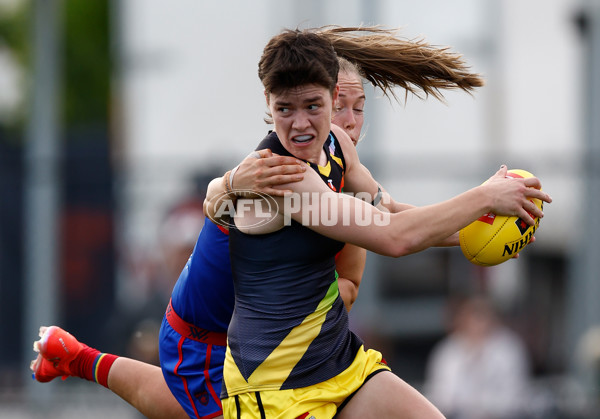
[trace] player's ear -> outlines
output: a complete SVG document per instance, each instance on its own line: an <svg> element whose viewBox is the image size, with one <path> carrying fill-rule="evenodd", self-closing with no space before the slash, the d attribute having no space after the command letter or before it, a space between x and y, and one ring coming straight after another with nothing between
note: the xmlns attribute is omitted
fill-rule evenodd
<svg viewBox="0 0 600 419"><path fill-rule="evenodd" d="M339 94L339 84L336 84L336 85L332 93L332 102L334 105L335 107L335 104L338 98Z"/></svg>
<svg viewBox="0 0 600 419"><path fill-rule="evenodd" d="M270 98L268 93L265 89L264 92L264 93L267 105L268 107L270 104Z"/></svg>

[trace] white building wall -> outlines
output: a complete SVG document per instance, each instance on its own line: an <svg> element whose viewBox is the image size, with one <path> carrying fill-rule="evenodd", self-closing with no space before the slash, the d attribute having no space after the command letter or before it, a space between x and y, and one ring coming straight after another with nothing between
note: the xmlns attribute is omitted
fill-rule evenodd
<svg viewBox="0 0 600 419"><path fill-rule="evenodd" d="M487 85L471 96L461 92L447 93L446 103L409 97L405 105L391 103L377 92L368 92L366 140L358 149L377 176L397 199L417 204L426 204L445 199L485 180L502 163L529 170L541 178L545 187L556 199L548 208L535 245L562 248L571 238L564 219L570 216L570 203L579 201L577 164L581 147L579 40L572 19L578 3L574 0L518 0L403 1L280 1L272 0L215 2L191 0L179 0L166 6L157 0L119 2L121 20L119 44L123 54L121 100L122 139L126 165L121 185L124 200L123 240L134 247L152 241L163 210L187 188L187 176L195 170L220 164L231 166L246 155L267 130L262 119L266 108L257 74L257 63L267 39L284 27L307 27L328 24L353 25L374 23L402 29L401 33L409 38L423 37L435 45L449 45L486 78Z"/></svg>

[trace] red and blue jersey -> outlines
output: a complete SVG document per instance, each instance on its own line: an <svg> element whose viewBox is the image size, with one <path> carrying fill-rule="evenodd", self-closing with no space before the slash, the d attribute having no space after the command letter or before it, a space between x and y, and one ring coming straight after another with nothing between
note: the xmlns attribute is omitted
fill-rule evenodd
<svg viewBox="0 0 600 419"><path fill-rule="evenodd" d="M226 332L232 315L234 304L234 294L229 254L229 239L227 231L214 223L207 217L194 249L187 263L181 273L174 287L171 298L171 303L174 310L183 320L198 327L215 332Z"/></svg>

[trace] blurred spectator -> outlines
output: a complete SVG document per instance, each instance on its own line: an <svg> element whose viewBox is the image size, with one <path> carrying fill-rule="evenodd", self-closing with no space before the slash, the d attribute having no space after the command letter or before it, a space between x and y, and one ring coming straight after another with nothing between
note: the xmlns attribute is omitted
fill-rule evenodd
<svg viewBox="0 0 600 419"><path fill-rule="evenodd" d="M580 369L580 375L583 381L584 388L586 388L590 399L590 408L595 412L593 417L600 417L600 325L591 325L579 340L577 346L577 364Z"/></svg>
<svg viewBox="0 0 600 419"><path fill-rule="evenodd" d="M199 233L204 223L204 215L202 206L204 197L198 190L175 203L167 212L158 228L157 243L154 251L138 255L130 261L131 272L137 284L134 292L140 297L128 304L118 308L107 325L107 335L112 339L105 339L116 343L112 348L108 348L111 352L133 358L150 364L159 365L158 350L158 336L161 323L173 287L192 252Z"/></svg>
<svg viewBox="0 0 600 419"><path fill-rule="evenodd" d="M167 289L164 291L170 296L172 288L191 254L201 229L204 223L203 202L203 197L197 196L193 196L178 203L169 211L159 230L160 250L167 280Z"/></svg>
<svg viewBox="0 0 600 419"><path fill-rule="evenodd" d="M131 330L127 333L129 337L126 355L138 360L159 366L158 350L159 334L161 322L173 287L192 252L200 231L204 223L204 215L202 207L203 197L199 196L191 196L179 202L169 210L159 230L159 244L158 255L155 260L149 262L156 267L149 279L150 293L146 301L133 317L134 323L130 326Z"/></svg>
<svg viewBox="0 0 600 419"><path fill-rule="evenodd" d="M486 298L478 296L466 299L458 303L452 317L450 334L435 346L428 361L424 393L449 419L502 419L526 417L526 404L530 387L530 369L528 355L525 347L519 337L503 325L492 305Z"/></svg>

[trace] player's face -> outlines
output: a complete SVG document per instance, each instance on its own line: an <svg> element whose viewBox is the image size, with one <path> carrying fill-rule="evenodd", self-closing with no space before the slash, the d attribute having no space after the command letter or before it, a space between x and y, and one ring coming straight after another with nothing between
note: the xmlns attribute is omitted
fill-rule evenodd
<svg viewBox="0 0 600 419"><path fill-rule="evenodd" d="M365 96L361 78L357 74L341 73L338 76L339 95L334 107L334 113L332 122L342 128L350 137L355 146L359 140L364 120L364 114Z"/></svg>
<svg viewBox="0 0 600 419"><path fill-rule="evenodd" d="M322 154L322 147L330 132L333 103L334 99L337 95L337 89L333 96L327 88L313 84L307 84L279 93L267 93L267 101L274 123L274 129L284 147L292 154L301 159L317 163Z"/></svg>

